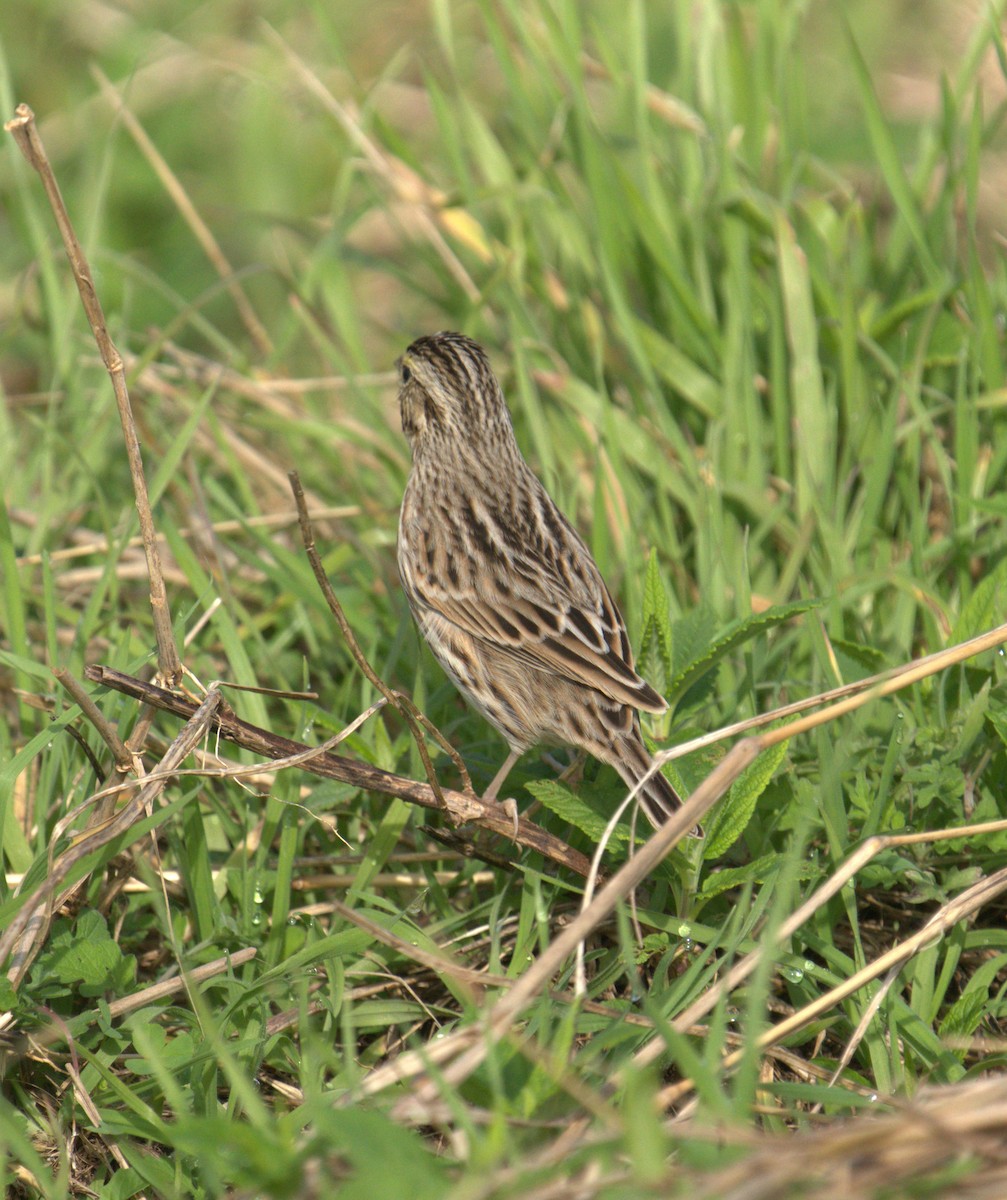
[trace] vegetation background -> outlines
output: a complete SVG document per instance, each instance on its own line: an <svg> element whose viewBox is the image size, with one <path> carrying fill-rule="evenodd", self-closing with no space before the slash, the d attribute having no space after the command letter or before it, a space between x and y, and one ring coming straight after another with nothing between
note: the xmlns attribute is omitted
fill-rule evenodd
<svg viewBox="0 0 1007 1200"><path fill-rule="evenodd" d="M395 406L394 359L416 334L457 327L486 344L507 390L522 448L589 543L624 608L646 672L674 705L648 732L666 745L927 654L999 624L1007 607L1007 392L1004 388L1005 73L1001 2L576 3L572 0L346 4L7 0L0 13L2 115L31 104L128 369L176 626L196 678L318 692L318 701L232 696L246 719L305 740L329 737L374 703L312 580L292 520L286 473L296 467L309 493L327 570L370 662L412 696L463 753L478 787L493 775L503 744L460 703L412 632L393 566L396 513L409 464ZM407 804L285 770L247 783L182 776L127 843L90 854L71 902L51 914L26 972L6 983L0 1135L11 1196L710 1196L1003 1194L1005 917L1007 695L1002 654L991 652L799 739L729 798L703 846L676 851L642 896L588 943L589 1005L570 1005L571 963L473 1073L423 1091L417 1073L442 1040L474 1028L575 911L581 884L499 844L469 858L433 839ZM8 140L0 155L0 830L0 935L38 892L53 859L91 819L86 803L113 764L50 671L100 661L134 673L152 661L152 620L116 409L37 179ZM574 791L532 754L511 779L542 824L588 850L619 786L592 766ZM983 824L943 843L888 844L777 948L770 937L863 838ZM344 743L356 758L420 779L418 754L398 719L380 713ZM871 977L817 1011L815 1002L943 914L949 925L888 979ZM693 789L722 753L708 746L669 767ZM724 986L727 965L761 945L768 949L744 986ZM136 705L96 689L104 714L128 730ZM673 1022L706 994L716 1001L686 1036ZM984 902L958 921L952 903L987 883ZM148 767L178 726L155 720ZM783 1044L772 1027L805 1012Z"/></svg>

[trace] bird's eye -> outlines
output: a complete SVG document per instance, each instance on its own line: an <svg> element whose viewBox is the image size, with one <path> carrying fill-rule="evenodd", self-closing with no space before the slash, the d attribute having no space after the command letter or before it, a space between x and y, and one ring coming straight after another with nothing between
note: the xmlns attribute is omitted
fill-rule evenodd
<svg viewBox="0 0 1007 1200"><path fill-rule="evenodd" d="M401 380L403 384L407 383L411 380L412 374L411 369L406 365L402 363L400 371Z"/></svg>

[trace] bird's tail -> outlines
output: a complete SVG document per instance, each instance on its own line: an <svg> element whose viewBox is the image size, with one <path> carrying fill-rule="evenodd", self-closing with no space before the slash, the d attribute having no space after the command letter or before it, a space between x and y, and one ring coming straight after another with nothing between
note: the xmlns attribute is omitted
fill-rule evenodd
<svg viewBox="0 0 1007 1200"><path fill-rule="evenodd" d="M682 801L675 789L659 768L655 768L653 759L638 733L634 736L620 739L616 752L609 761L629 788L635 788L640 781L647 777L637 794L641 809L656 830L675 812L681 807ZM694 836L702 836L702 828L698 826L691 831Z"/></svg>

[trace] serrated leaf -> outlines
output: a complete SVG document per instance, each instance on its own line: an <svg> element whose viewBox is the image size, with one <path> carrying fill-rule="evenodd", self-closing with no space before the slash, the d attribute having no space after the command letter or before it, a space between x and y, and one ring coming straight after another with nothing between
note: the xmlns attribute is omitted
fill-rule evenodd
<svg viewBox="0 0 1007 1200"><path fill-rule="evenodd" d="M545 807L583 832L595 843L600 842L612 812L605 816L596 811L581 797L556 780L537 780L526 783L526 789ZM621 825L616 828L613 838L619 842L628 842L629 832Z"/></svg>
<svg viewBox="0 0 1007 1200"><path fill-rule="evenodd" d="M991 573L981 580L961 610L951 632L950 643L955 644L970 639L993 628L1002 622L1004 613L1007 609L1007 560L1003 560Z"/></svg>
<svg viewBox="0 0 1007 1200"><path fill-rule="evenodd" d="M669 598L659 569L656 552L652 549L649 558L644 582L643 603L643 636L641 640L641 664L649 681L661 692L672 674L673 631L669 615Z"/></svg>
<svg viewBox="0 0 1007 1200"><path fill-rule="evenodd" d="M700 605L672 624L672 661L674 677L678 677L688 666L705 653L716 632L716 615L704 605Z"/></svg>
<svg viewBox="0 0 1007 1200"><path fill-rule="evenodd" d="M987 715L995 731L1003 743L1007 748L1007 709L999 703L991 700L990 707Z"/></svg>
<svg viewBox="0 0 1007 1200"><path fill-rule="evenodd" d="M768 854L741 867L735 868L727 868L713 872L706 878L698 896L700 900L707 901L727 891L753 883L762 883L779 872L780 856L776 854Z"/></svg>
<svg viewBox="0 0 1007 1200"><path fill-rule="evenodd" d="M299 802L300 806L313 813L320 813L344 806L351 800L360 794L360 787L334 780L324 780L312 788L310 795Z"/></svg>
<svg viewBox="0 0 1007 1200"><path fill-rule="evenodd" d="M879 673L885 669L888 663L884 655L873 647L860 643L856 643L840 638L830 637L829 643L837 659L841 678L847 682L854 682L866 677Z"/></svg>
<svg viewBox="0 0 1007 1200"><path fill-rule="evenodd" d="M988 991L984 988L974 988L966 991L955 1001L940 1023L939 1030L941 1038L962 1037L971 1037L985 1018L989 999Z"/></svg>
<svg viewBox="0 0 1007 1200"><path fill-rule="evenodd" d="M636 659L636 668L638 673L660 692L663 692L667 676L665 672L655 624L652 620L645 622Z"/></svg>
<svg viewBox="0 0 1007 1200"><path fill-rule="evenodd" d="M767 629L792 619L796 616L821 606L825 601L809 600L774 606L762 613L739 619L731 624L716 640L712 641L683 668L678 673L669 686L668 699L672 704L684 694L730 652ZM678 635L678 623L676 623L676 640Z"/></svg>
<svg viewBox="0 0 1007 1200"><path fill-rule="evenodd" d="M750 883L763 885L773 881L782 864L782 857L777 854L768 854L740 867L717 870L708 876L698 895L698 899L704 902L714 898L726 891L745 886ZM798 865L794 876L801 881L820 878L824 873L821 868L810 862L805 862Z"/></svg>
<svg viewBox="0 0 1007 1200"><path fill-rule="evenodd" d="M708 860L722 856L740 836L749 823L759 798L785 756L789 741L784 741L765 750L735 781L726 798L714 812L709 822L703 857Z"/></svg>
<svg viewBox="0 0 1007 1200"><path fill-rule="evenodd" d="M634 951L634 960L638 965L642 965L651 957L667 952L671 944L671 939L666 932L646 934Z"/></svg>

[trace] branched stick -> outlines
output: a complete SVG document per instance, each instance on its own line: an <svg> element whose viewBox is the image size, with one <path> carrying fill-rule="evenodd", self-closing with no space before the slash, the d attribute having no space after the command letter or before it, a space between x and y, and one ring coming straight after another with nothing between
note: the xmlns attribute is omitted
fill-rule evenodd
<svg viewBox="0 0 1007 1200"><path fill-rule="evenodd" d="M34 113L27 104L19 104L13 118L5 124L5 130L11 133L29 165L39 174L55 217L83 304L104 364L110 375L122 426L147 564L152 614L158 653L158 677L169 687L175 687L182 677L182 668L171 625L171 619L138 439L125 380L125 372L122 360L110 337L87 259L77 238L35 123Z"/></svg>
<svg viewBox="0 0 1007 1200"><path fill-rule="evenodd" d="M105 718L98 708L91 696L68 670L61 668L53 669L53 676L71 696L111 751L115 759L117 771L124 775L132 771L134 766L132 755L114 727Z"/></svg>
<svg viewBox="0 0 1007 1200"><path fill-rule="evenodd" d="M457 824L471 822L539 853L547 859L585 878L590 866L588 858L523 816L520 820L516 836L510 816L494 803L485 803L478 796L442 787L438 796L431 785L393 774L372 766L328 752L316 752L316 756L301 765L303 769L320 776L349 783L361 789L394 796L428 809L444 812ZM224 739L269 759L287 758L315 749L243 721L227 708L221 708L213 715L212 726ZM195 702L163 688L104 666L90 665L84 669L87 679L139 700L153 707L189 719L196 710Z"/></svg>

